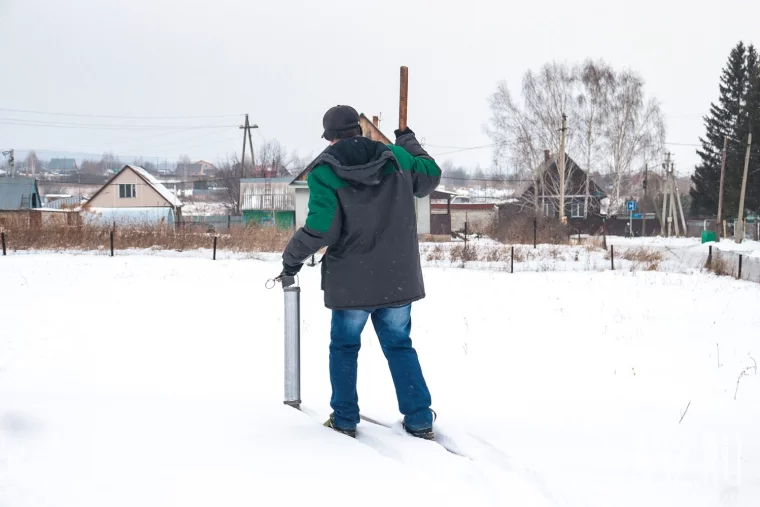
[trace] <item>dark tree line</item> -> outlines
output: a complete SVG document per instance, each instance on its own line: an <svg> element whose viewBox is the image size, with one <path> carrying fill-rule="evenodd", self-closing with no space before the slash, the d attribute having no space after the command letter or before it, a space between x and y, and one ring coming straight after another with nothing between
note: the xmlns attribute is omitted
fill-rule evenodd
<svg viewBox="0 0 760 507"><path fill-rule="evenodd" d="M737 217L748 135L752 131L753 139L745 203L746 211L760 211L760 123L760 64L756 48L752 45L747 46L741 41L731 51L720 78L718 102L711 104L710 111L704 118L706 134L699 139L703 148L696 150L701 160L692 177L692 215L704 215L715 216L718 210L720 178L724 137L728 136L723 202L723 217L728 218Z"/></svg>

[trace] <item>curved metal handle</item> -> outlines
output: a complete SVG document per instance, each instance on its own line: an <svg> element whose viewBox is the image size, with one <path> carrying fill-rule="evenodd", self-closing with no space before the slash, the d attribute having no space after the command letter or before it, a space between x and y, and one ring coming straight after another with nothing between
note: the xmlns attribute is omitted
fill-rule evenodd
<svg viewBox="0 0 760 507"><path fill-rule="evenodd" d="M297 275L292 276L278 276L272 279L268 279L265 283L265 289L272 289L278 282L282 283L283 289L294 285L298 286L300 282Z"/></svg>

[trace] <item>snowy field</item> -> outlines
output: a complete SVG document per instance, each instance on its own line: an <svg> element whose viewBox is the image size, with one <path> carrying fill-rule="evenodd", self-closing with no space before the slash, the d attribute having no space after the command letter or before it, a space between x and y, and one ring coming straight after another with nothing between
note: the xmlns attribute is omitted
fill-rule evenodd
<svg viewBox="0 0 760 507"><path fill-rule="evenodd" d="M320 426L329 413L328 343L329 313L322 305L318 268L302 270L302 395L308 414L283 406L282 290L263 287L281 268L274 255L257 260L168 256L156 251L153 255L76 255L35 253L0 257L0 507L344 505L676 506L758 506L760 500L760 378L757 374L760 285L702 273L557 271L515 273L426 266L427 298L413 307L413 336L439 417L436 428L467 456L452 455L438 445L363 423L356 441ZM369 325L365 332L359 367L359 395L362 412L371 417L398 422L393 385L378 343Z"/></svg>

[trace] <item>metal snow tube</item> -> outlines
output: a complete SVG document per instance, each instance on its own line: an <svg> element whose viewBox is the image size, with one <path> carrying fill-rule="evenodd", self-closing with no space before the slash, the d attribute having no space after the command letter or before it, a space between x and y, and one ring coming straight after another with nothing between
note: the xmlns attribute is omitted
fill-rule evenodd
<svg viewBox="0 0 760 507"><path fill-rule="evenodd" d="M285 329L284 340L284 403L298 409L301 403L300 386L300 287L294 286L284 287L284 325Z"/></svg>

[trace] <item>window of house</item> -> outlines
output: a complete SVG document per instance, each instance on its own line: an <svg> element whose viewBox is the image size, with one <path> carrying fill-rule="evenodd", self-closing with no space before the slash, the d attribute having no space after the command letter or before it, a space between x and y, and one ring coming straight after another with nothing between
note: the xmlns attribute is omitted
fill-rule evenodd
<svg viewBox="0 0 760 507"><path fill-rule="evenodd" d="M119 184L119 198L136 198L136 184Z"/></svg>
<svg viewBox="0 0 760 507"><path fill-rule="evenodd" d="M543 206L543 211L545 216L550 217L550 216L554 216L554 207L551 202L550 204L549 202L545 202Z"/></svg>
<svg viewBox="0 0 760 507"><path fill-rule="evenodd" d="M583 210L584 212L584 207L583 203L579 202L572 202L571 205L571 217L574 218L582 218L584 215Z"/></svg>

